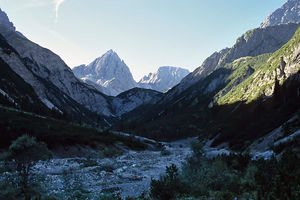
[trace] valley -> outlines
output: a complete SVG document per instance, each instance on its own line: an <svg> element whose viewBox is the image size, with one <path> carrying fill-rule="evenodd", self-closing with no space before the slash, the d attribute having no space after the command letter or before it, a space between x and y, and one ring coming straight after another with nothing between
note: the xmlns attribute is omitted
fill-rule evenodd
<svg viewBox="0 0 300 200"><path fill-rule="evenodd" d="M192 71L169 64L185 60L185 56L200 55L192 48L194 41L190 42L171 63L167 58L169 52L159 51L162 46L166 47L170 36L161 44L154 42L150 33L145 34L147 39L144 51L138 50L135 42L143 39L144 33L123 42L112 41L112 45L127 58L134 53L125 48L130 42L130 49L134 49L137 61L141 57L161 61L156 71L148 72L143 71L144 76L139 80L134 80L132 71L138 69L129 58L130 67L112 48L88 64L71 67L56 53L36 43L18 31L0 5L0 192L0 200L188 200L204 199L221 200L253 199L262 200L300 199L300 27L300 0L288 0L273 12L258 26L242 33L231 47L216 51L209 56ZM84 29L71 35L87 42L80 51L93 52L86 49L89 43L99 47L98 39L106 47L110 40L101 38L112 27L126 28L125 24L120 25L106 23L107 27L92 27L100 37L92 39L94 32L85 30L79 19L77 27ZM59 7L66 1L52 1L55 6L57 24ZM170 46L175 48L184 38L177 38ZM121 30L109 36L126 35L126 31ZM92 38L80 37L88 31ZM103 20L113 23L119 17ZM45 3L37 8L46 9ZM149 66L143 59L142 65ZM58 23L55 28L63 28ZM22 9L34 9L26 6Z"/></svg>

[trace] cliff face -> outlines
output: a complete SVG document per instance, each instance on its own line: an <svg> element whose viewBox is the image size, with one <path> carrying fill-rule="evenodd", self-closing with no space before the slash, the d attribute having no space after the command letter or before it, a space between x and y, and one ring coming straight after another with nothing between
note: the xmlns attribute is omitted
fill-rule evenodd
<svg viewBox="0 0 300 200"><path fill-rule="evenodd" d="M4 11L1 10L1 7L0 9L0 25L1 27L5 27L5 28L7 32L13 31L17 30L16 29L13 24L12 21L11 23L7 15Z"/></svg>
<svg viewBox="0 0 300 200"><path fill-rule="evenodd" d="M300 1L298 0L288 0L284 5L269 15L260 26L262 28L269 26L279 25L280 24L295 23L299 23L300 21Z"/></svg>

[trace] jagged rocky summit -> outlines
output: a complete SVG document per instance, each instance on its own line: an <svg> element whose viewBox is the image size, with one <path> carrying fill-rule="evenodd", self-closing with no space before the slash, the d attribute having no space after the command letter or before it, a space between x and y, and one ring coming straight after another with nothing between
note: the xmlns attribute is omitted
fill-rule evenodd
<svg viewBox="0 0 300 200"><path fill-rule="evenodd" d="M189 74L189 70L178 67L166 66L162 66L154 73L150 73L146 76L143 77L138 83L139 87L146 88L158 91L163 92L167 91L179 83L185 76Z"/></svg>
<svg viewBox="0 0 300 200"><path fill-rule="evenodd" d="M102 92L108 95L115 96L123 92L131 89L137 86L137 85L131 73L129 67L125 63L113 50L110 50L100 57L96 59L88 65L81 65L77 67L73 68L73 71L76 76L86 82L91 82L98 85L98 89Z"/></svg>
<svg viewBox="0 0 300 200"><path fill-rule="evenodd" d="M281 24L294 23L298 23L300 20L300 0L288 0L284 5L269 15L260 26L262 28L264 28L268 26L272 26Z"/></svg>

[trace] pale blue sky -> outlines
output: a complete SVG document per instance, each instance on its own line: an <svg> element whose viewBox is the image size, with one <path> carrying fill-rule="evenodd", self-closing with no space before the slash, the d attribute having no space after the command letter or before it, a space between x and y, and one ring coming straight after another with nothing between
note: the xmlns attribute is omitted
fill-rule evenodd
<svg viewBox="0 0 300 200"><path fill-rule="evenodd" d="M236 39L246 31L256 27L266 18L268 14L281 6L286 0L0 0L0 7L4 10L20 32L33 41L57 53L71 67L82 64L87 64L110 49L116 51L129 67L135 79L138 80L144 75L157 70L159 66L165 65L183 67L192 71L200 65L204 59L214 52L233 45ZM61 2L58 12L58 16L56 20L55 2Z"/></svg>

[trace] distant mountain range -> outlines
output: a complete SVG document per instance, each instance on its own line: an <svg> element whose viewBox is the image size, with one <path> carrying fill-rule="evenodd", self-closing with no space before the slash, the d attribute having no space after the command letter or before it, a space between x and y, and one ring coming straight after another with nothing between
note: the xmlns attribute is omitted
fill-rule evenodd
<svg viewBox="0 0 300 200"><path fill-rule="evenodd" d="M112 49L105 53L105 54L98 58L88 65L81 65L73 68L74 75L82 80L82 81L95 87L100 91L105 94L111 96L116 96L121 93L129 90L136 87L155 90L161 92L167 91L179 83L189 72L188 70L176 67L165 66L163 67L159 67L158 71L154 73L149 73L149 75L144 77L137 83L133 78L129 68L125 63Z"/></svg>

